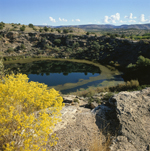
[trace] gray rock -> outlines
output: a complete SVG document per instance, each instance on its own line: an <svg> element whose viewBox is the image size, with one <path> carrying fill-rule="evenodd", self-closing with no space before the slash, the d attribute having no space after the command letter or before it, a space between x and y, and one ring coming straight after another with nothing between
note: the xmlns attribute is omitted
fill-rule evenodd
<svg viewBox="0 0 150 151"><path fill-rule="evenodd" d="M140 151L144 151L148 150L150 141L150 88L146 88L141 91L127 92L121 92L113 97L109 102L114 105L116 105L116 109L118 118L121 125L120 134L117 138L118 141L111 146L111 150L114 151L135 151L133 150Z"/></svg>
<svg viewBox="0 0 150 151"><path fill-rule="evenodd" d="M72 103L76 97L76 95L66 95L64 96L63 97L63 98L64 101L62 102L67 103Z"/></svg>

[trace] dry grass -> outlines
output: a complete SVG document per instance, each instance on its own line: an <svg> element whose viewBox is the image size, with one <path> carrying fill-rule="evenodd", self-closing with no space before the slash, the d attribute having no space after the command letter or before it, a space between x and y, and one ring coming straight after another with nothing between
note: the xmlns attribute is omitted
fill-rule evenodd
<svg viewBox="0 0 150 151"><path fill-rule="evenodd" d="M74 93L71 93L79 96L88 97L90 97L97 93L106 92L114 92L127 91L139 89L139 84L138 80L130 80L132 81L128 81L122 84L118 84L117 86L105 87L99 87L95 88L95 87L84 90L78 91Z"/></svg>
<svg viewBox="0 0 150 151"><path fill-rule="evenodd" d="M90 149L89 147L90 151L110 151L110 148L109 148L111 144L111 136L109 135L105 138L103 134L102 133L101 131L100 133L95 135L92 142L91 141Z"/></svg>
<svg viewBox="0 0 150 151"><path fill-rule="evenodd" d="M14 24L14 25L13 27L11 23L5 23L5 27L2 29L5 30L20 31L20 26L21 28L23 24L17 25L19 24ZM69 29L73 31L72 33L67 33L70 34L81 35L85 35L86 33L86 31L82 30L84 29L70 27ZM31 32L36 32L36 31L32 29L34 28L31 28L27 25L24 26L26 27L24 32L26 33ZM43 27L35 26L33 27L38 31L40 30L38 29L43 29ZM54 29L53 33L56 33L57 35L58 32ZM51 33L51 29L46 33L50 33L49 32ZM63 28L60 29L62 30L61 32L62 34Z"/></svg>

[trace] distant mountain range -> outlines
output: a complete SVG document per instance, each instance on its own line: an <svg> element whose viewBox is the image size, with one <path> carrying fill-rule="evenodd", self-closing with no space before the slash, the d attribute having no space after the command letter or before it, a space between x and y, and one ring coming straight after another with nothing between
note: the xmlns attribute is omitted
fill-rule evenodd
<svg viewBox="0 0 150 151"><path fill-rule="evenodd" d="M130 29L132 28L137 29L150 29L150 23L148 24L140 24L126 25L115 26L110 24L111 25L106 24L108 25L101 25L91 24L83 25L69 26L57 26L57 28L62 27L75 27L80 28L85 30L94 29L119 29L117 28Z"/></svg>
<svg viewBox="0 0 150 151"><path fill-rule="evenodd" d="M109 26L109 24L105 25L90 24L84 25L75 25L61 26L47 26L49 27L56 28L69 27L73 27L80 28L85 30L96 29L94 30L107 29L120 29L118 28L122 29L120 28L125 29L132 29L130 28L134 29L132 28L137 29L145 29L149 30L150 28L150 23L148 24L139 24L125 25L115 26L110 24ZM44 26L43 24L42 26Z"/></svg>
<svg viewBox="0 0 150 151"><path fill-rule="evenodd" d="M113 26L115 25L98 25L91 24L87 25L83 25L73 26L76 27L87 30L88 29L93 29L91 28L96 29L117 29L115 28L119 29L117 28L130 29L132 28L137 29L150 29L150 24L141 24L127 25Z"/></svg>

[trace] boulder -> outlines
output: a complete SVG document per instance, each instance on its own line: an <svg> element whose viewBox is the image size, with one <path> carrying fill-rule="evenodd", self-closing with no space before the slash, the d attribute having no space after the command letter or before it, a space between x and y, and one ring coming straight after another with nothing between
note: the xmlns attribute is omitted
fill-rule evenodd
<svg viewBox="0 0 150 151"><path fill-rule="evenodd" d="M150 138L150 88L146 88L141 91L125 92L121 92L113 97L113 98L109 100L109 103L114 106L116 106L117 117L118 117L121 126L119 132L118 131L118 136L116 140L111 147L111 151L144 151L149 150Z"/></svg>

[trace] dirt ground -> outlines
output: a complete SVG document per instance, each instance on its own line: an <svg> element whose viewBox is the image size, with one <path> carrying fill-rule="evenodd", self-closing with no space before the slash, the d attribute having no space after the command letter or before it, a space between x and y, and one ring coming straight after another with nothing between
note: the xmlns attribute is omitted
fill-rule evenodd
<svg viewBox="0 0 150 151"><path fill-rule="evenodd" d="M92 114L90 109L79 107L71 106L67 106L69 107L65 107L64 111L62 111L62 122L59 123L54 130L56 134L56 135L59 139L56 146L54 147L47 146L47 150L54 151L89 151L90 144L94 142L93 141L99 130L97 125L96 124L95 120L95 116Z"/></svg>

